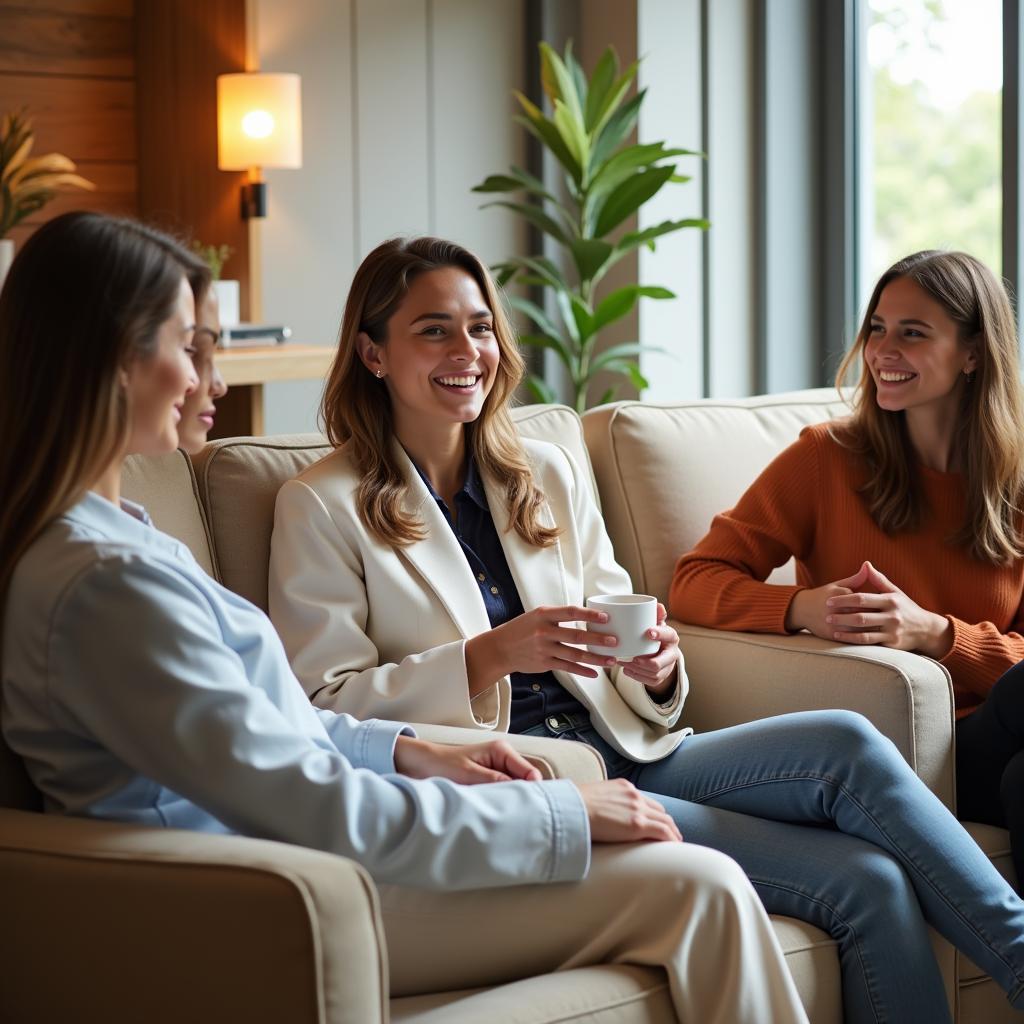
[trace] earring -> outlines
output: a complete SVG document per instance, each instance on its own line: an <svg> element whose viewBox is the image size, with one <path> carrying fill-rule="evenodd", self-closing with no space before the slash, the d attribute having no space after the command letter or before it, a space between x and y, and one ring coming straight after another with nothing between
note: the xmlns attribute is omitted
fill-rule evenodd
<svg viewBox="0 0 1024 1024"><path fill-rule="evenodd" d="M384 375L382 370L378 369L377 371L376 369L376 377L379 379L383 378Z"/></svg>

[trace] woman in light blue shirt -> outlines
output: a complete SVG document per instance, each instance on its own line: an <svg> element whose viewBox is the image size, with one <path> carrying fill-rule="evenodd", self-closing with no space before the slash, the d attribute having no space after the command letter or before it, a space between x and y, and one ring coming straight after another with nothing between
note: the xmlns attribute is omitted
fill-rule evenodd
<svg viewBox="0 0 1024 1024"><path fill-rule="evenodd" d="M627 783L542 782L526 761L504 742L457 749L426 743L401 724L314 710L290 670L282 647L265 615L205 575L184 546L153 528L142 509L120 499L121 464L126 454L170 452L178 444L181 410L197 382L190 358L196 310L184 273L189 257L171 239L131 221L78 212L57 218L36 231L14 262L0 297L0 579L4 738L25 763L50 812L214 832L234 832L308 846L355 858L380 882L393 985L406 993L423 972L439 990L489 984L540 971L615 960L663 967L679 1017L705 1021L806 1021L765 914L737 866L722 855L683 845L669 815ZM478 955L480 937L461 923L459 890L489 890L467 896L487 918L488 941L502 956L490 968ZM592 849L590 845L643 839L659 842ZM543 929L535 927L538 904L547 911Z"/></svg>

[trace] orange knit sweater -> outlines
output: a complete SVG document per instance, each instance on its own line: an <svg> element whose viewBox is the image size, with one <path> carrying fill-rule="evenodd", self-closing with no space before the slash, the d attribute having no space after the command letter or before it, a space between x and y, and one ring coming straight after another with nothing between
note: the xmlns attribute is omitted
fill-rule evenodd
<svg viewBox="0 0 1024 1024"><path fill-rule="evenodd" d="M953 628L953 646L941 660L951 673L959 716L977 707L1001 673L1024 658L1024 560L1002 567L979 562L947 540L964 522L965 496L961 475L919 468L929 513L920 530L888 536L872 520L857 489L865 480L866 466L829 436L827 423L808 428L766 468L733 509L715 517L707 535L677 563L670 593L671 614L682 621L707 627L754 632L785 633L785 618L791 598L800 589L819 586L853 575L867 559L921 607L947 616ZM797 586L763 583L773 569L792 556L797 560Z"/></svg>

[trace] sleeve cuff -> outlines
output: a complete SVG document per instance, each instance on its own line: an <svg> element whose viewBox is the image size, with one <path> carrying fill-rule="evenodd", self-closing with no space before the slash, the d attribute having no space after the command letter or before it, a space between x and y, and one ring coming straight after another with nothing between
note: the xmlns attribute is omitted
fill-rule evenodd
<svg viewBox="0 0 1024 1024"><path fill-rule="evenodd" d="M407 724L375 719L368 719L360 724L351 749L350 761L354 767L368 769L380 775L395 773L394 752L398 736L416 736L415 730Z"/></svg>
<svg viewBox="0 0 1024 1024"><path fill-rule="evenodd" d="M568 780L553 780L534 784L539 787L547 801L551 815L553 839L551 868L547 881L552 882L578 881L586 877L590 867L591 847L589 822L581 794L575 784Z"/></svg>

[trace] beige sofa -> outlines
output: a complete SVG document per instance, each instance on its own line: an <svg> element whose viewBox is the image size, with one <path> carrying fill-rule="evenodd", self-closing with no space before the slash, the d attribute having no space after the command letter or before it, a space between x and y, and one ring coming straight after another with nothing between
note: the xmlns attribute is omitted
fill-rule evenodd
<svg viewBox="0 0 1024 1024"><path fill-rule="evenodd" d="M604 517L620 561L629 572L637 589L665 600L676 558L704 535L715 513L730 507L768 462L796 437L803 426L849 412L832 388L735 400L705 400L672 404L618 403L590 411L583 418L586 443L599 488ZM944 667L922 656L879 648L845 647L805 635L788 637L721 632L675 623L681 635L691 684L685 722L701 732L784 712L821 708L845 708L861 712L894 741L921 778L951 808L955 806L952 688ZM960 1024L990 1024L1024 1019L1010 1008L998 986L966 958L958 956L936 936L936 947ZM967 827L1005 876L1015 882L1006 831L981 825ZM792 563L770 577L779 582L794 582Z"/></svg>
<svg viewBox="0 0 1024 1024"><path fill-rule="evenodd" d="M18 761L0 746L0 895L9 927L0 930L0 1021L125 1020L144 1012L147 1021L213 1020L351 1022L432 1022L663 1021L674 1020L659 972L623 967L590 968L530 979L492 989L387 1001L387 963L372 884L362 870L341 858L268 842L43 817ZM664 596L675 557L803 425L830 416L836 408L824 392L737 403L690 403L669 407L624 403L589 412L582 421L609 532L638 589ZM860 710L891 736L928 784L947 801L952 800L951 701L948 679L938 665L898 652L847 650L808 639L743 636L682 628L692 685L686 720L702 730L795 709L836 706ZM157 525L183 539L210 573L263 607L274 496L281 482L327 451L319 437L302 436L214 441L192 465L183 455L132 460L124 483L125 495L145 503ZM812 1024L838 1024L842 1020L836 947L826 934L799 921L772 919ZM996 986L959 966L945 943L936 946L960 1022L1013 1020ZM584 747L519 737L516 741L546 773L583 780L601 777L602 767ZM586 463L580 420L562 407L525 407L515 413L523 434L559 440ZM420 728L421 734L453 743L479 738L456 729ZM992 829L984 838L995 851L1006 839Z"/></svg>

